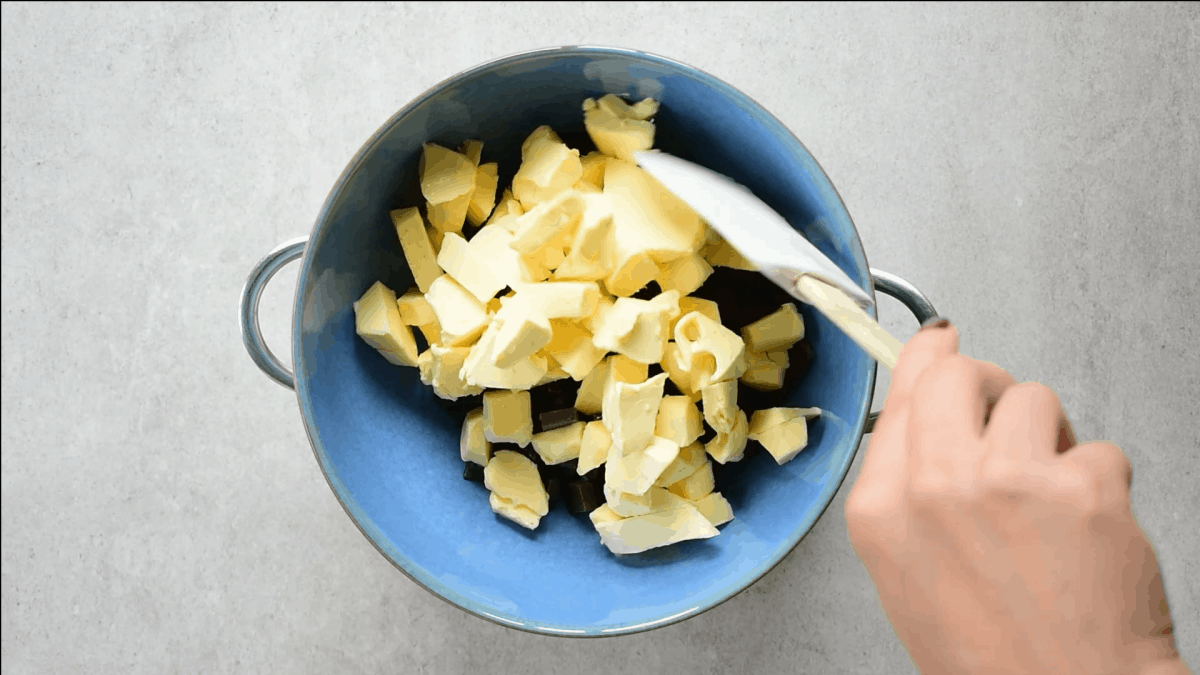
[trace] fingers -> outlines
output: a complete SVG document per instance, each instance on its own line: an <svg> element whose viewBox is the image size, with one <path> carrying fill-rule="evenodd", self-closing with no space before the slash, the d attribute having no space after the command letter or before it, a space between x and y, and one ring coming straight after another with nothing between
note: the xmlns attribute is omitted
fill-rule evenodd
<svg viewBox="0 0 1200 675"><path fill-rule="evenodd" d="M1007 388L996 403L984 432L992 451L1018 462L1036 461L1044 463L1050 461L1058 454L1075 445L1074 433L1055 392L1043 385L1035 382L1024 382Z"/></svg>
<svg viewBox="0 0 1200 675"><path fill-rule="evenodd" d="M1014 385L1015 381L1006 371L992 364L956 355L940 359L928 366L912 390L909 421L910 455L915 461L942 464L975 460L979 457L964 457L962 453L970 451L980 455L978 439L982 438L985 416L1005 390Z"/></svg>
<svg viewBox="0 0 1200 675"><path fill-rule="evenodd" d="M1119 447L1105 442L1093 442L1075 446L1062 455L1063 462L1074 468L1086 477L1092 479L1099 485L1114 484L1124 487L1126 494L1132 479L1132 467L1127 457Z"/></svg>

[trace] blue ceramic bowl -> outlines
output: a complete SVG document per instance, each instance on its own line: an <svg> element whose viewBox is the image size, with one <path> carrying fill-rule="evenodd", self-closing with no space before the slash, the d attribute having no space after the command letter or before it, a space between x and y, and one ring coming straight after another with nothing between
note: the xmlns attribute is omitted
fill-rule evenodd
<svg viewBox="0 0 1200 675"><path fill-rule="evenodd" d="M444 81L396 114L359 151L333 189L308 240L284 245L256 267L243 298L243 330L253 358L275 379L291 387L293 379L263 345L257 331L256 304L262 287L278 267L304 252L294 311L295 386L305 426L321 468L347 513L381 553L418 584L475 615L519 629L555 635L598 636L633 633L684 620L723 602L756 581L788 554L821 516L845 477L867 422L876 364L826 320L804 306L807 336L818 356L809 374L786 397L786 406L818 406L827 413L810 427L810 447L782 468L763 453L747 459L734 483L719 486L737 516L717 537L619 558L604 549L586 517L573 517L560 507L550 512L536 531L525 531L492 514L483 485L462 480L458 444L463 412L441 404L412 368L392 367L355 334L352 304L377 279L398 290L413 284L387 212L421 203L417 170L422 143L432 141L453 148L468 139L484 140L484 161L497 161L510 178L520 161L519 145L536 126L549 123L572 147L590 146L582 122L582 101L608 93L660 100L655 147L715 169L750 188L800 230L864 288L874 289L860 240L843 203L813 157L780 122L736 89L694 68L637 51L574 47L531 52L494 61Z"/></svg>

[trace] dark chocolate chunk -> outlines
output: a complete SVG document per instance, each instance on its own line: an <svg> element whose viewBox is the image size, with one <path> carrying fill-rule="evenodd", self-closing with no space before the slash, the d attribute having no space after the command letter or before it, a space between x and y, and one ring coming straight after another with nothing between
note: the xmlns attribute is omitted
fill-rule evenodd
<svg viewBox="0 0 1200 675"><path fill-rule="evenodd" d="M590 471L583 476L584 480L598 486L602 487L604 483L604 467L600 466Z"/></svg>
<svg viewBox="0 0 1200 675"><path fill-rule="evenodd" d="M578 413L573 407L539 413L539 420L541 431L548 431L568 426L578 421Z"/></svg>
<svg viewBox="0 0 1200 675"><path fill-rule="evenodd" d="M566 378L535 387L530 390L531 411L533 416L535 434L558 427L552 426L545 426L546 421L552 423L556 420L561 420L564 416L572 413L565 411L573 411L579 387L579 383L570 378ZM547 414L551 415L548 421L542 417Z"/></svg>
<svg viewBox="0 0 1200 675"><path fill-rule="evenodd" d="M664 371L659 363L648 364L648 378L652 378Z"/></svg>
<svg viewBox="0 0 1200 675"><path fill-rule="evenodd" d="M599 491L593 483L586 481L576 481L568 484L567 488L566 501L568 512L572 514L584 514L589 513L600 506Z"/></svg>
<svg viewBox="0 0 1200 675"><path fill-rule="evenodd" d="M462 477L466 480L474 482L483 483L484 479L484 467L473 462L464 462L464 467Z"/></svg>
<svg viewBox="0 0 1200 675"><path fill-rule="evenodd" d="M548 495L549 502L553 503L559 500L561 496L561 491L562 481L557 477L552 477L543 480L544 486Z"/></svg>
<svg viewBox="0 0 1200 675"><path fill-rule="evenodd" d="M634 299L648 300L652 299L661 293L662 291L660 287L656 281L650 281L647 285L632 295Z"/></svg>
<svg viewBox="0 0 1200 675"><path fill-rule="evenodd" d="M560 476L570 478L577 477L578 459L572 459L557 465L554 468L558 470Z"/></svg>

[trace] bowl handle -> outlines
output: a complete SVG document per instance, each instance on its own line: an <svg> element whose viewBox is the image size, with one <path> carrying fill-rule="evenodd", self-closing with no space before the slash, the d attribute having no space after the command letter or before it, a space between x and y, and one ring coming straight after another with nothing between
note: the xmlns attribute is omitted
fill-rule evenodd
<svg viewBox="0 0 1200 675"><path fill-rule="evenodd" d="M898 300L910 310L921 324L937 315L936 311L930 301L914 286L905 280L892 274L876 269L870 269L875 289ZM872 433L874 425L880 413L874 411L868 415L863 434Z"/></svg>
<svg viewBox="0 0 1200 675"><path fill-rule="evenodd" d="M252 360L269 378L290 389L295 389L294 373L282 364L265 343L260 330L258 310L263 290L272 277L286 264L303 256L308 239L304 237L284 242L271 251L255 265L248 277L241 296L240 307L240 326L243 342Z"/></svg>

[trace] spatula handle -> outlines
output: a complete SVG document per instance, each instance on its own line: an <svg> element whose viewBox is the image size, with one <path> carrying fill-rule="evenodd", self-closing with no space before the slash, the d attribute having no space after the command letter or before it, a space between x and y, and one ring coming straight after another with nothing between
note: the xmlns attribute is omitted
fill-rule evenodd
<svg viewBox="0 0 1200 675"><path fill-rule="evenodd" d="M880 326L854 299L838 288L814 277L803 275L796 284L796 290L803 299L813 305L872 357L890 370L894 368L903 344Z"/></svg>

